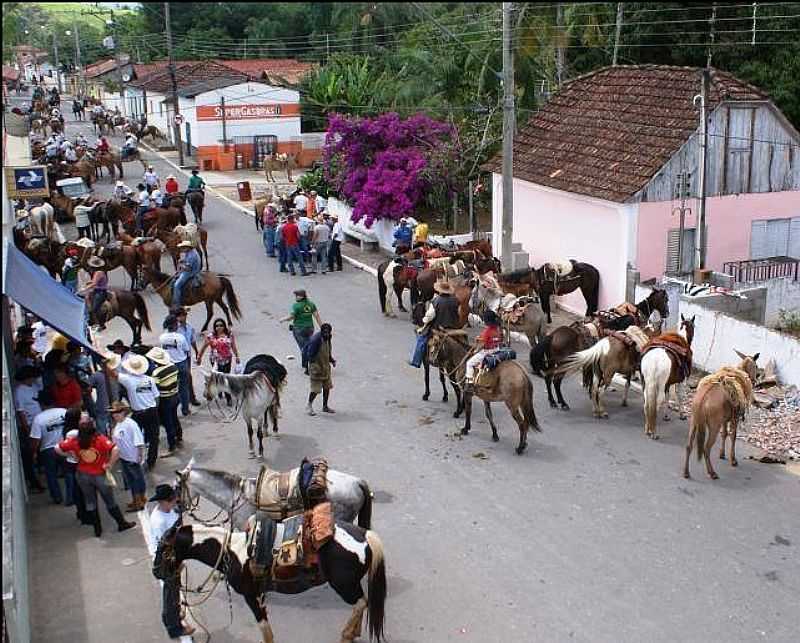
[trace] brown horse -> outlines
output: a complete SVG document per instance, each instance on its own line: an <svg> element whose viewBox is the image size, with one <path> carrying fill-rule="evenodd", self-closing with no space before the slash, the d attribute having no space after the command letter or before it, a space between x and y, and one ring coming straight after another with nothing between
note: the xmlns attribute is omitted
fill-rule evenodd
<svg viewBox="0 0 800 643"><path fill-rule="evenodd" d="M151 230L155 237L161 241L165 246L173 261L174 267L177 271L180 255L178 244L185 239L194 242L191 238L187 238L180 230L186 226L178 226L173 230L168 231L160 230L154 226ZM207 251L208 234L206 229L197 225L197 234L199 245L194 245L201 257L201 263L204 258L206 270L209 270L208 249Z"/></svg>
<svg viewBox="0 0 800 643"><path fill-rule="evenodd" d="M148 266L156 270L160 270L161 256L167 249L164 243L159 239L150 239L145 241L134 237L124 232L117 234L117 239L122 242L125 246L134 248L137 260L137 285L146 286L143 273L144 268Z"/></svg>
<svg viewBox="0 0 800 643"><path fill-rule="evenodd" d="M564 410L569 410L569 406L564 399L561 390L561 385L564 375L555 373L556 368L567 358L577 352L589 348L608 330L617 331L623 330L633 324L641 327L645 325L652 311L657 310L664 319L669 315L667 294L665 290L655 289L646 298L636 305L637 315L625 315L612 319L587 323L576 322L569 326L559 326L533 347L530 352L530 361L533 372L544 376L547 389L549 402L552 408L560 407ZM558 404L552 394L552 383L558 398Z"/></svg>
<svg viewBox="0 0 800 643"><path fill-rule="evenodd" d="M142 140L146 137L151 137L154 143L159 140L169 141L165 134L162 133L159 128L153 125L148 125L141 129L137 135L140 140Z"/></svg>
<svg viewBox="0 0 800 643"><path fill-rule="evenodd" d="M745 417L752 400L752 388L756 381L758 352L751 357L735 350L741 361L738 367L724 367L700 380L692 402L692 419L685 454L683 477L690 478L689 463L692 448L696 447L698 460L704 458L708 476L712 479L719 479L710 462L710 454L718 433L722 433L722 441L719 454L719 460L725 459L725 440L730 435L730 464L734 467L738 465L735 453L735 445L738 421Z"/></svg>
<svg viewBox="0 0 800 643"><path fill-rule="evenodd" d="M201 287L193 287L188 283L184 290L182 304L187 307L203 301L207 311L207 318L201 330L206 330L212 318L214 302L220 306L225 314L228 324L232 326L231 313L236 320L240 320L242 315L236 294L230 281L227 277L208 271L200 273ZM172 302L172 287L173 277L147 266L145 266L145 276L162 299L165 305L169 308ZM223 300L223 296L227 301L227 306Z"/></svg>
<svg viewBox="0 0 800 643"><path fill-rule="evenodd" d="M547 316L548 323L552 323L550 301L551 295L564 295L580 289L587 304L586 316L589 317L597 311L598 303L600 278L599 271L590 264L570 260L571 271L563 270L561 265L548 263L535 270L531 270L531 278L534 289L540 297L543 310Z"/></svg>
<svg viewBox="0 0 800 643"><path fill-rule="evenodd" d="M527 435L529 427L541 432L533 407L533 389L531 381L521 365L514 361L504 361L491 371L480 374L475 383L474 392L484 403L485 413L492 430L492 438L496 443L499 439L491 408L491 402L503 401L517 424L520 436L516 454L522 454L527 446ZM445 333L436 333L431 335L429 342L429 356L432 363L455 365L452 369L447 367L448 377L454 382L463 382L465 372L466 362L471 350L460 341ZM467 435L471 429L472 393L465 389L461 402L465 411L465 425L461 431L461 435Z"/></svg>
<svg viewBox="0 0 800 643"><path fill-rule="evenodd" d="M140 344L142 327L151 330L147 308L143 298L139 293L113 287L108 289L109 296L100 308L101 318L97 321L104 326L109 320L116 316L122 317L132 330L133 336L132 344Z"/></svg>
<svg viewBox="0 0 800 643"><path fill-rule="evenodd" d="M99 168L105 167L108 171L113 181L116 176L116 171L119 171L120 178L124 178L122 162L118 153L113 153L109 152L107 153L98 154L95 160L95 165Z"/></svg>
<svg viewBox="0 0 800 643"><path fill-rule="evenodd" d="M59 279L65 259L65 252L64 247L52 240L44 237L28 239L20 228L14 227L12 233L15 246L36 264L43 266L54 279Z"/></svg>
<svg viewBox="0 0 800 643"><path fill-rule="evenodd" d="M202 223L204 204L204 193L198 190L194 190L186 194L186 200L189 204L193 213L195 219L195 223L200 224Z"/></svg>
<svg viewBox="0 0 800 643"><path fill-rule="evenodd" d="M95 171L96 167L94 162L85 157L70 166L70 172L72 176L81 177L86 183L90 190L95 179Z"/></svg>

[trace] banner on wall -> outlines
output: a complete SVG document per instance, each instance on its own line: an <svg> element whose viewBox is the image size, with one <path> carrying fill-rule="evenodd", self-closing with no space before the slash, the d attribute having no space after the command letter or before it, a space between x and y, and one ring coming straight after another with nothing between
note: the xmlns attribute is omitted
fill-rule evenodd
<svg viewBox="0 0 800 643"><path fill-rule="evenodd" d="M243 105L225 105L224 109L225 121L273 118L292 116L300 116L300 104L245 104ZM196 116L198 121L212 121L223 120L223 107L219 105L201 105L196 108Z"/></svg>

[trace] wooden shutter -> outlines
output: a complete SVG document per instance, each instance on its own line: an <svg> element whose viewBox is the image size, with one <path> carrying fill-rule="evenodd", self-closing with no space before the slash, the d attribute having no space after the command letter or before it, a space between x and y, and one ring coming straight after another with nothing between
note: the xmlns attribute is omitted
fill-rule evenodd
<svg viewBox="0 0 800 643"><path fill-rule="evenodd" d="M678 267L679 235L679 228L668 230L667 245L667 251L665 272L673 274L677 273L684 274L692 272L694 265L694 255L695 233L694 228L684 228L682 266Z"/></svg>
<svg viewBox="0 0 800 643"><path fill-rule="evenodd" d="M796 259L800 259L800 217L795 217L791 219L788 248L788 256Z"/></svg>
<svg viewBox="0 0 800 643"><path fill-rule="evenodd" d="M769 256L768 241L768 220L757 220L751 222L750 258L751 260L764 258Z"/></svg>

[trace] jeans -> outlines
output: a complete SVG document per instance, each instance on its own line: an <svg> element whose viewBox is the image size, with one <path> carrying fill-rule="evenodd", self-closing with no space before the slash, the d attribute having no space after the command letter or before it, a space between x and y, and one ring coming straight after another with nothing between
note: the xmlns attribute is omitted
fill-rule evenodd
<svg viewBox="0 0 800 643"><path fill-rule="evenodd" d="M110 423L110 418L107 412L99 412L99 408L96 416L95 420L97 432L107 436Z"/></svg>
<svg viewBox="0 0 800 643"><path fill-rule="evenodd" d="M106 300L108 296L108 292L105 290L95 290L92 294L92 313L96 322L100 323L100 309L102 305Z"/></svg>
<svg viewBox="0 0 800 643"><path fill-rule="evenodd" d="M142 411L133 411L132 417L139 425L143 431L145 442L148 445L146 462L149 469L154 467L158 459L159 437L159 427L158 412L156 406Z"/></svg>
<svg viewBox="0 0 800 643"><path fill-rule="evenodd" d="M300 253L300 258L303 263L310 263L310 243L307 236L301 236L299 245Z"/></svg>
<svg viewBox="0 0 800 643"><path fill-rule="evenodd" d="M342 268L341 241L331 240L329 249L328 250L328 270L333 271L335 261L337 265L337 269L341 272Z"/></svg>
<svg viewBox="0 0 800 643"><path fill-rule="evenodd" d="M178 437L178 418L177 411L179 399L179 395L173 395L169 397L159 397L158 412L160 424L164 427L167 437L169 450L174 450L176 446L176 441Z"/></svg>
<svg viewBox="0 0 800 643"><path fill-rule="evenodd" d="M296 274L294 264L295 262L299 263L301 274L305 276L307 273L305 264L300 254L300 250L298 246L289 246L287 249L287 261L290 273L294 276Z"/></svg>
<svg viewBox="0 0 800 643"><path fill-rule="evenodd" d="M275 257L275 228L273 227L265 226L263 230L262 237L265 249L266 255L270 257Z"/></svg>
<svg viewBox="0 0 800 643"><path fill-rule="evenodd" d="M315 248L313 256L314 260L314 271L316 272L321 264L321 269L322 273L326 272L328 261L328 241L325 242L318 242L315 244Z"/></svg>
<svg viewBox="0 0 800 643"><path fill-rule="evenodd" d="M184 284L190 281L191 275L186 272L182 272L177 278L173 286L172 302L172 306L176 307L181 306L182 298L182 291Z"/></svg>
<svg viewBox="0 0 800 643"><path fill-rule="evenodd" d="M167 631L168 635L172 638L176 638L182 635L184 630L181 622L180 613L180 589L179 572L177 572L162 582L162 621Z"/></svg>
<svg viewBox="0 0 800 643"><path fill-rule="evenodd" d="M301 357L302 365L304 369L308 367L304 349L310 340L313 334L313 327L307 328L300 328L294 327L292 331L295 339L301 352Z"/></svg>
<svg viewBox="0 0 800 643"><path fill-rule="evenodd" d="M129 488L134 499L138 495L144 495L146 490L146 484L143 470L141 464L137 462L131 462L120 459L123 476Z"/></svg>
<svg viewBox="0 0 800 643"><path fill-rule="evenodd" d="M188 357L182 362L175 363L178 369L178 377L179 389L178 393L182 412L184 416L189 414L190 394L189 382L190 372L190 357Z"/></svg>
<svg viewBox="0 0 800 643"><path fill-rule="evenodd" d="M143 206L139 206L135 217L135 221L136 231L141 233L143 232L144 218L145 214L148 210L148 208Z"/></svg>
<svg viewBox="0 0 800 643"><path fill-rule="evenodd" d="M281 272L286 272L287 270L286 264L288 255L287 250L285 244L281 241L277 243L278 248L279 268Z"/></svg>
<svg viewBox="0 0 800 643"><path fill-rule="evenodd" d="M84 496L87 511L93 511L97 510L97 493L99 492L110 514L117 506L114 496L113 490L106 479L106 475L92 475L78 470L76 474L77 482Z"/></svg>
<svg viewBox="0 0 800 643"><path fill-rule="evenodd" d="M63 499L60 484L58 480L58 473L60 464L63 459L56 453L54 447L39 451L38 459L39 463L45 474L47 486L52 500L57 503L61 503Z"/></svg>
<svg viewBox="0 0 800 643"><path fill-rule="evenodd" d="M76 294L77 290L78 284L77 280L69 280L64 282L63 283L64 287L66 287L71 293Z"/></svg>

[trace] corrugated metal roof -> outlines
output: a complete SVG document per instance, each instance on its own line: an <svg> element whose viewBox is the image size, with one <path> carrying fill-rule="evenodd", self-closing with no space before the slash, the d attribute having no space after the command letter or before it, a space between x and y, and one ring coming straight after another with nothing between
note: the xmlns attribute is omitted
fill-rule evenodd
<svg viewBox="0 0 800 643"><path fill-rule="evenodd" d="M701 91L702 68L644 65L607 67L574 79L562 87L537 114L518 130L514 143L514 177L561 190L623 203L641 190L699 127L699 108L694 106L693 97ZM769 100L765 93L725 72L712 68L709 102L709 111L723 101L758 101ZM502 154L497 154L484 168L490 171L501 172Z"/></svg>

